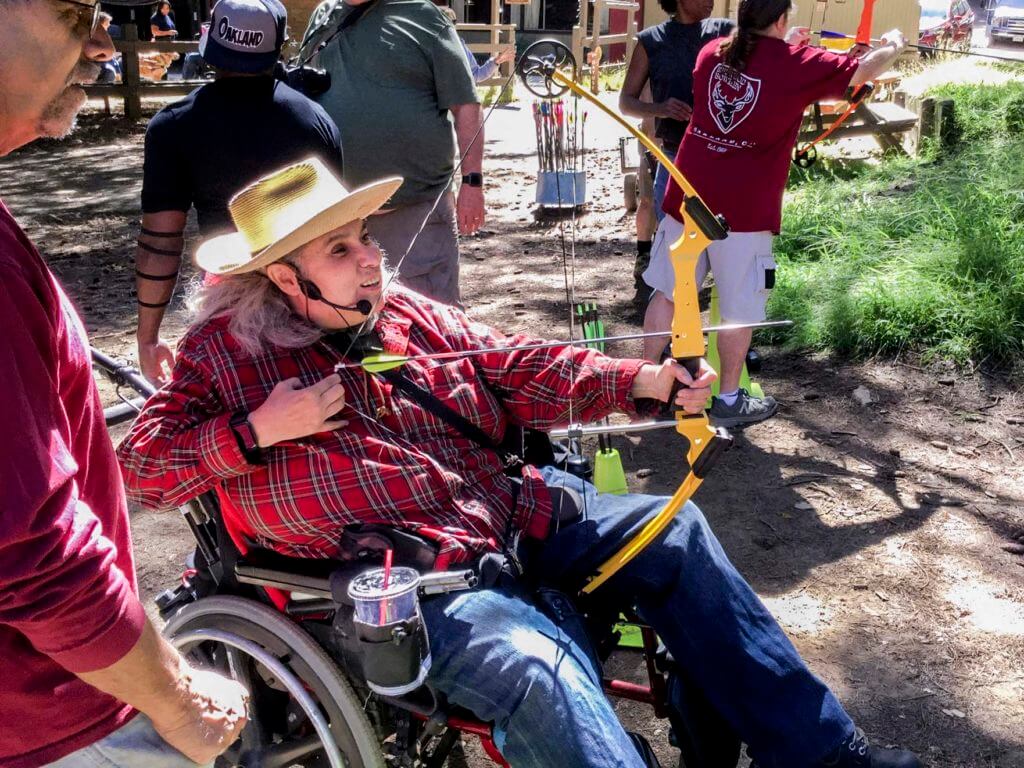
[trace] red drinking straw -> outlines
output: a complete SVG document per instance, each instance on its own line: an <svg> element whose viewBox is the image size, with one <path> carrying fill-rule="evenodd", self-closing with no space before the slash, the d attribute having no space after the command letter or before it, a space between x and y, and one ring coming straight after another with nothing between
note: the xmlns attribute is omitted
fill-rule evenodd
<svg viewBox="0 0 1024 768"><path fill-rule="evenodd" d="M393 551L389 547L385 553L382 592L386 592L389 585L391 571L393 559ZM379 623L382 627L385 623L385 612L386 598L382 595L379 611Z"/></svg>

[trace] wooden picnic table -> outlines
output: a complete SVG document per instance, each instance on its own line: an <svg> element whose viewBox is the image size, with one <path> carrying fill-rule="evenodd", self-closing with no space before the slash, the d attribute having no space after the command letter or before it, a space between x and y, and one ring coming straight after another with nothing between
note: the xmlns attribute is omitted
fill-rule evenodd
<svg viewBox="0 0 1024 768"><path fill-rule="evenodd" d="M903 146L901 135L917 126L919 119L918 114L890 101L873 101L869 98L864 100L831 136L829 140L868 135L874 137L884 151L891 151L905 155L906 151ZM829 127L847 110L849 102L844 100L825 100L814 104L806 116L797 140L802 143L813 140ZM884 90L893 92L900 81L900 74L894 71L885 73L874 81L875 87L874 95Z"/></svg>

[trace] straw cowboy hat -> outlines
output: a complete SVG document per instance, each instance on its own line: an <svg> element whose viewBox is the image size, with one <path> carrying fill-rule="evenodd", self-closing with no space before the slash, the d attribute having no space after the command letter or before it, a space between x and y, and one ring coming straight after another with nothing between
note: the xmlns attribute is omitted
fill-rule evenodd
<svg viewBox="0 0 1024 768"><path fill-rule="evenodd" d="M315 156L265 176L244 189L231 199L227 206L238 232L212 238L201 245L195 255L196 264L206 272L218 275L238 274L263 268L317 238L353 221L364 218L376 211L396 192L403 180L399 177L386 178L351 191Z"/></svg>

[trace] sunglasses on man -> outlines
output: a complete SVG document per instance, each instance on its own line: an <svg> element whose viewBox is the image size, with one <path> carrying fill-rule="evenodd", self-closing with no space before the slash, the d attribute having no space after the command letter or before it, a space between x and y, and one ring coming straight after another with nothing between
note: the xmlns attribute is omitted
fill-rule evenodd
<svg viewBox="0 0 1024 768"><path fill-rule="evenodd" d="M94 33L99 25L100 9L99 0L92 3L84 2L80 0L59 0L57 1L70 5L75 6L77 14L77 20L75 28L88 29L90 34Z"/></svg>

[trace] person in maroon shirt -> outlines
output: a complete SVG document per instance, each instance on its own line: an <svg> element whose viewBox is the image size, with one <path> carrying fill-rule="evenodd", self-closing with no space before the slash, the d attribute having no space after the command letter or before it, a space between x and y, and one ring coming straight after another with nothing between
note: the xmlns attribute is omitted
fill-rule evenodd
<svg viewBox="0 0 1024 768"><path fill-rule="evenodd" d="M150 624L139 600L122 481L104 422L83 326L63 291L5 206L0 202L0 418L7 435L0 447L0 767L31 768L52 763L67 768L103 765L125 768L171 768L209 761L226 748L244 723L245 695L238 683L191 669ZM78 84L94 82L100 65L114 55L111 40L98 21L98 6L79 0L21 0L0 5L0 156L41 136L66 136L86 96Z"/></svg>
<svg viewBox="0 0 1024 768"><path fill-rule="evenodd" d="M696 381L673 359L658 365L643 360L611 358L594 350L560 344L538 349L524 335L510 338L450 307L391 284L379 247L368 234L364 219L389 198L401 179L387 179L350 191L316 157L273 173L237 194L229 205L238 233L208 240L196 251L198 266L217 276L194 296L199 315L179 346L170 382L151 398L118 450L130 498L147 507L166 508L216 488L227 530L242 551L258 546L301 557L337 557L344 527L360 522L412 530L440 544L437 568L503 553L524 570L489 587L422 601L433 660L425 683L494 726L495 744L515 768L642 768L646 765L603 692L593 650L568 599L601 564L665 507L668 498L642 494L604 494L555 466L511 468L496 448L510 425L545 430L572 420L593 421L613 411L640 414L669 399L675 382L682 384L675 403L690 414L702 411L714 373L704 365ZM872 748L828 688L810 672L778 624L730 562L697 506L689 501L651 544L599 588L601 605L632 606L653 626L682 671L669 688L690 679L698 706L720 716L740 740L761 768L921 768L909 751ZM382 375L355 362L373 350L405 358L403 366ZM478 434L439 415L440 405L477 428ZM686 722L685 709L674 696L668 710Z"/></svg>
<svg viewBox="0 0 1024 768"><path fill-rule="evenodd" d="M779 233L783 195L792 151L806 106L820 99L841 97L848 89L870 81L887 69L904 47L903 37L897 30L884 35L880 46L859 59L807 46L809 31L800 27L787 32L790 0L741 0L736 27L728 38L712 41L699 52L694 73L694 109L675 162L714 213L723 215L731 229L728 237L709 246L698 264L697 280L701 282L710 265L718 289L723 323L753 323L765 319L765 305L774 282L773 235ZM778 408L773 398L756 399L738 385L753 331L743 328L718 334L721 386L709 412L714 423L730 428L768 419ZM668 247L682 234L680 210L684 199L680 188L670 182L662 208L668 214L662 221L654 241L651 264L643 278L656 290L645 315L645 332L667 331L671 326L675 280ZM644 356L658 360L664 346L661 340L647 340Z"/></svg>

